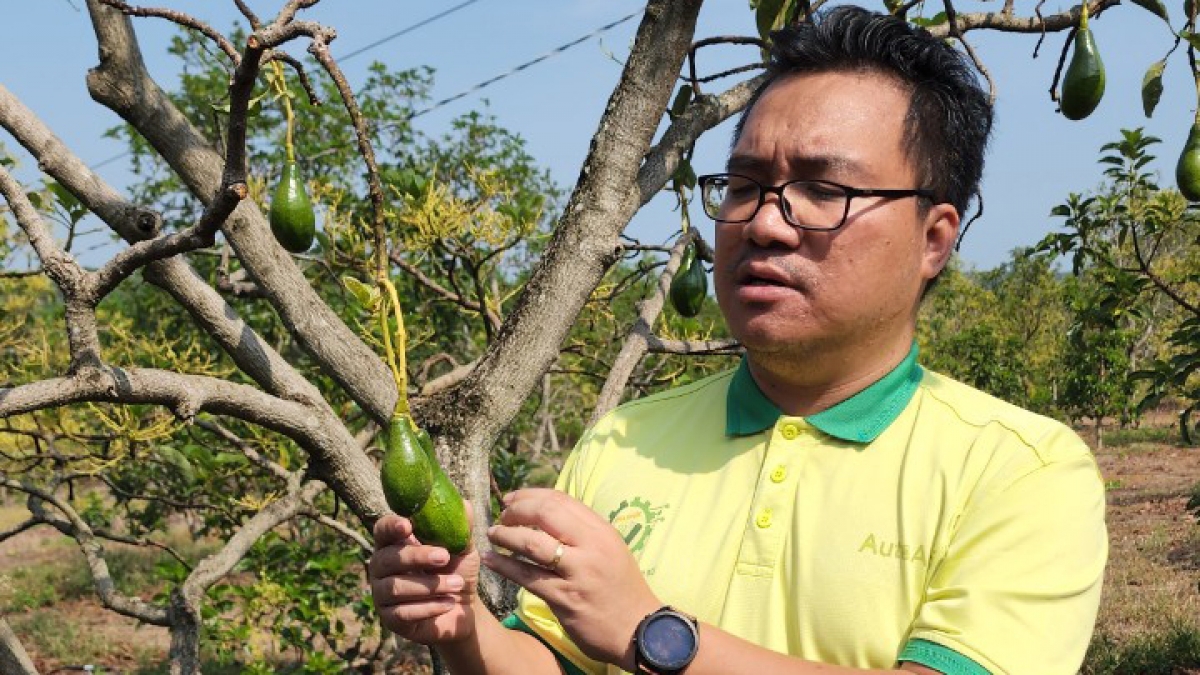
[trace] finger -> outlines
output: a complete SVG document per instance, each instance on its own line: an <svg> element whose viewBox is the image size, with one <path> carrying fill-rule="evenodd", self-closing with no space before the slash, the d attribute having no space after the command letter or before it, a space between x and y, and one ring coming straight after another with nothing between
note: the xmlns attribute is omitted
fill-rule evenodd
<svg viewBox="0 0 1200 675"><path fill-rule="evenodd" d="M392 546L376 551L371 557L368 568L370 576L375 579L381 579L386 577L440 569L449 564L451 557L445 548L415 544L397 546Z"/></svg>
<svg viewBox="0 0 1200 675"><path fill-rule="evenodd" d="M489 568L539 597L549 602L554 592L554 581L562 581L557 575L539 566L492 551L484 554L482 561Z"/></svg>
<svg viewBox="0 0 1200 675"><path fill-rule="evenodd" d="M412 523L407 519L389 512L376 521L373 532L376 550L392 545L405 543L412 539Z"/></svg>
<svg viewBox="0 0 1200 675"><path fill-rule="evenodd" d="M391 624L390 628L403 623L410 623L430 619L441 615L455 607L456 603L455 599L449 596L437 596L426 601L408 603L386 606L377 606L377 612L385 624Z"/></svg>
<svg viewBox="0 0 1200 675"><path fill-rule="evenodd" d="M566 546L547 532L538 531L525 527L511 527L497 524L488 530L488 537L492 544L524 557L533 563L554 571L559 571L566 556ZM564 546L561 555L559 550L559 546ZM560 558L555 561L556 555Z"/></svg>
<svg viewBox="0 0 1200 675"><path fill-rule="evenodd" d="M572 544L579 544L580 527L596 517L592 510L562 493L552 490L540 489L536 495L524 495L512 500L500 514L499 523L506 526L521 526L542 530L557 540ZM530 490L522 490L518 493L533 492Z"/></svg>
<svg viewBox="0 0 1200 675"><path fill-rule="evenodd" d="M465 582L461 575L407 575L405 576L392 576L371 580L371 591L377 607L388 606L418 601L429 601L432 596L445 595L462 591Z"/></svg>

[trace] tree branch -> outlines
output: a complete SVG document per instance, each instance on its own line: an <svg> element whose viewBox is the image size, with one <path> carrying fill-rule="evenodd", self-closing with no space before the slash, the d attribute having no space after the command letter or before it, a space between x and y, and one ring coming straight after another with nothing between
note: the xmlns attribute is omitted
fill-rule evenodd
<svg viewBox="0 0 1200 675"><path fill-rule="evenodd" d="M447 289L436 281L429 277L419 268L403 259L398 251L391 251L390 256L391 262L399 267L422 285L439 296L469 311L484 314L486 309L486 320L495 327L501 326L502 319L490 308L484 308L479 303L472 300L459 293Z"/></svg>
<svg viewBox="0 0 1200 675"><path fill-rule="evenodd" d="M326 515L321 514L313 510L304 514L313 518L318 522L334 531L353 543L368 557L374 552L374 546L362 534L343 523Z"/></svg>
<svg viewBox="0 0 1200 675"><path fill-rule="evenodd" d="M247 185L243 182L238 182L223 189L204 211L197 224L183 231L163 237L142 241L120 252L96 273L95 290L97 301L103 298L132 273L154 261L168 258L197 249L212 246L215 241L215 232L247 195Z"/></svg>
<svg viewBox="0 0 1200 675"><path fill-rule="evenodd" d="M319 366L376 419L387 420L394 407L397 394L389 371L375 353L356 336L320 298L273 236L261 211L244 201L226 222L222 229L242 262L301 346L313 355ZM142 134L183 180L191 192L207 204L221 184L222 159L148 75L128 18L94 0L87 0L100 46L101 64L89 73L88 85L93 97L119 114ZM284 32L267 29L256 33L268 48ZM313 28L292 23L287 28L292 32Z"/></svg>
<svg viewBox="0 0 1200 675"><path fill-rule="evenodd" d="M23 646L3 617L0 617L0 672L12 675L38 675L37 670L26 652Z"/></svg>
<svg viewBox="0 0 1200 675"><path fill-rule="evenodd" d="M1071 9L1060 13L1046 16L1040 20L1036 17L1024 17L998 12L957 14L957 23L960 33L965 34L974 30L992 30L1000 32L1027 33L1057 32L1071 28L1078 24L1081 12L1081 6L1076 6ZM1094 17L1106 9L1119 4L1120 0L1100 0L1089 4L1089 14ZM939 38L950 37L951 27L946 23L928 29L930 33Z"/></svg>
<svg viewBox="0 0 1200 675"><path fill-rule="evenodd" d="M979 72L983 74L989 86L989 105L994 106L997 95L996 85L990 73L970 43L966 40L961 31L958 22L958 14L951 0L943 0L947 19L947 23L950 27L950 35L961 44Z"/></svg>
<svg viewBox="0 0 1200 675"><path fill-rule="evenodd" d="M22 187L4 168L0 166L0 189L17 221L37 254L48 277L52 279L64 297L66 324L72 370L100 364L100 345L94 309L99 298L95 294L94 276L77 264L74 259L56 244L49 229L28 198Z"/></svg>
<svg viewBox="0 0 1200 675"><path fill-rule="evenodd" d="M34 518L51 525L76 541L85 557L97 592L104 606L123 615L157 626L169 626L165 609L147 603L136 597L127 597L118 593L103 555L103 549L92 530L71 506L55 495L38 488L29 483L15 481L0 472L0 485L23 492L31 497L28 504ZM44 511L43 502L53 505L67 520L55 518Z"/></svg>
<svg viewBox="0 0 1200 675"><path fill-rule="evenodd" d="M258 466L282 481L286 484L290 484L297 476L293 473L288 471L280 465L268 459L252 447L241 438L226 427L215 421L201 419L196 422L197 426L218 436L235 447L245 456Z"/></svg>
<svg viewBox="0 0 1200 675"><path fill-rule="evenodd" d="M0 544L10 538L11 538L42 523L35 518L31 518L7 530L0 531Z"/></svg>
<svg viewBox="0 0 1200 675"><path fill-rule="evenodd" d="M672 279L681 263L684 251L689 243L697 237L694 228L678 238L671 251L654 293L639 303L638 316L628 331L620 351L597 398L598 399L587 426L591 426L619 404L623 392L635 368L645 355L653 326L663 309Z"/></svg>
<svg viewBox="0 0 1200 675"><path fill-rule="evenodd" d="M678 341L674 340L665 340L653 335L648 337L647 352L680 355L735 355L743 351L739 342L733 339L697 341L693 340Z"/></svg>
<svg viewBox="0 0 1200 675"><path fill-rule="evenodd" d="M637 183L640 194L640 205L646 204L663 188L677 167L680 159L703 133L741 111L749 101L753 93L767 79L764 73L740 83L718 95L705 95L694 101L683 114L675 119L656 145L649 150L637 174Z"/></svg>
<svg viewBox="0 0 1200 675"><path fill-rule="evenodd" d="M171 643L169 654L172 664L172 672L190 673L199 672L201 618L200 609L207 590L227 575L257 541L270 530L294 517L310 505L311 501L324 487L320 482L313 482L302 488L298 485L293 486L288 495L266 506L241 526L219 551L203 559L192 571L184 582L172 591L169 614L171 623Z"/></svg>
<svg viewBox="0 0 1200 675"><path fill-rule="evenodd" d="M174 10L161 8L147 8L133 7L120 0L99 0L104 4L120 11L128 16L145 17L153 17L166 19L186 28L197 31L214 42L230 59L236 66L240 61L240 55L235 47L224 36L207 24L185 13Z"/></svg>
<svg viewBox="0 0 1200 675"><path fill-rule="evenodd" d="M1185 309L1194 316L1200 317L1200 307L1190 302L1168 285L1156 274L1152 270L1141 249L1140 239L1137 227L1130 227L1135 255L1141 273L1158 289L1179 306Z"/></svg>

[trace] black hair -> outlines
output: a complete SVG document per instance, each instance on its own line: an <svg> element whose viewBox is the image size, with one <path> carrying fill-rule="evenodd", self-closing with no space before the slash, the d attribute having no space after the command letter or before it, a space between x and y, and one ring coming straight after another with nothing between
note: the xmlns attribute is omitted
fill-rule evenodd
<svg viewBox="0 0 1200 675"><path fill-rule="evenodd" d="M912 93L905 121L905 139L920 187L934 190L937 201L953 204L962 218L972 198L978 195L994 111L971 62L961 52L926 31L899 18L852 6L841 6L816 14L811 20L773 32L767 80L756 90L737 124L733 141L735 146L751 109L772 83L791 74L839 71L869 71L891 76Z"/></svg>

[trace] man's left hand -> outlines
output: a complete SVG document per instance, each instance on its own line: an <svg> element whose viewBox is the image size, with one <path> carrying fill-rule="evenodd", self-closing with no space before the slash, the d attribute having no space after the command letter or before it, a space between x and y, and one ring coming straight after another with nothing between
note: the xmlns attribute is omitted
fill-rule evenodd
<svg viewBox="0 0 1200 675"><path fill-rule="evenodd" d="M522 489L506 495L499 523L488 530L488 537L492 544L522 556L525 560L493 551L483 555L484 564L544 600L577 646L589 657L631 670L634 666L631 638L642 618L662 606L646 582L624 540L610 524L584 504L559 491L547 489Z"/></svg>

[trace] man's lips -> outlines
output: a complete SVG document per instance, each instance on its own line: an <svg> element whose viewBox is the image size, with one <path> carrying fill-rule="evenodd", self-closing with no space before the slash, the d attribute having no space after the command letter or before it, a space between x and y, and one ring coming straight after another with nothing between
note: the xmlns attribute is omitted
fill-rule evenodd
<svg viewBox="0 0 1200 675"><path fill-rule="evenodd" d="M736 283L734 294L738 301L750 305L773 304L787 299L795 295L800 286L797 280L793 279L787 270L771 263L756 261L750 261L740 266L735 277Z"/></svg>
<svg viewBox="0 0 1200 675"><path fill-rule="evenodd" d="M740 286L774 286L793 287L792 279L785 271L769 263L751 262L742 265L738 272L736 280Z"/></svg>

